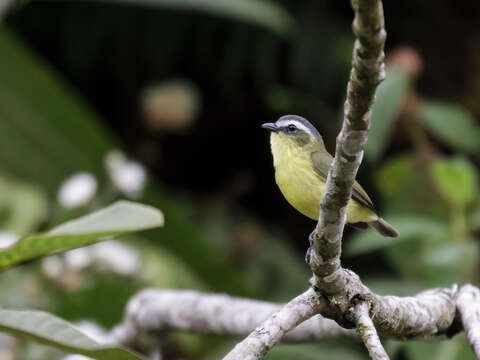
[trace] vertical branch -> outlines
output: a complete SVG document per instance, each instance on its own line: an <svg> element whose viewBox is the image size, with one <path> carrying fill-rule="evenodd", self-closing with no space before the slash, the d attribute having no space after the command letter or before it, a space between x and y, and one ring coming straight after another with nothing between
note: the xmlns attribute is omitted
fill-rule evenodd
<svg viewBox="0 0 480 360"><path fill-rule="evenodd" d="M379 337L372 321L369 315L368 306L365 302L361 302L354 307L354 316L357 330L369 353L370 357L374 360L390 360L380 341Z"/></svg>
<svg viewBox="0 0 480 360"><path fill-rule="evenodd" d="M340 260L343 230L346 220L346 207L351 194L356 175L363 156L363 148L367 140L371 113L370 109L374 100L376 88L385 76L384 54L383 50L386 37L384 25L383 8L380 0L352 0L352 7L355 13L353 28L356 38L353 51L352 62L352 68L347 89L347 95L344 107L344 117L342 129L337 138L335 157L328 175L326 189L321 201L321 212L313 239L313 250L310 265L316 277L316 286L328 294L336 294L341 292L345 285L346 281Z"/></svg>
<svg viewBox="0 0 480 360"><path fill-rule="evenodd" d="M287 332L293 329L302 322L319 313L323 306L325 306L325 302L317 296L314 290L311 288L304 293L298 296L285 305L281 310L272 315L252 332L241 342L236 345L222 360L254 360L262 358L274 345L280 341Z"/></svg>
<svg viewBox="0 0 480 360"><path fill-rule="evenodd" d="M478 288L471 285L465 285L459 290L456 301L458 309L460 313L463 326L468 340L472 347L477 358L480 359L480 291Z"/></svg>

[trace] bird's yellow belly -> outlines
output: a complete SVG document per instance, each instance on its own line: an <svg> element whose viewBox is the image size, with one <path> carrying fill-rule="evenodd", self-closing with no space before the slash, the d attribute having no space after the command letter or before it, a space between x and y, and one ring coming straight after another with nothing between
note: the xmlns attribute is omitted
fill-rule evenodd
<svg viewBox="0 0 480 360"><path fill-rule="evenodd" d="M325 183L320 176L317 175L310 166L290 166L284 163L284 166L277 166L275 174L276 182L285 198L293 207L306 216L314 220L318 220L320 209L320 201L325 189ZM362 222L368 222L376 220L377 215L369 209L363 206L355 200L350 199L347 206L347 222L351 223Z"/></svg>

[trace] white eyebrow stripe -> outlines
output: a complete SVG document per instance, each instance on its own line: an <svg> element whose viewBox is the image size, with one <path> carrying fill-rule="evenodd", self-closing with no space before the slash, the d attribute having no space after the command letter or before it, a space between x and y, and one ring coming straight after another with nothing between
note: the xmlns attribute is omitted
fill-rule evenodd
<svg viewBox="0 0 480 360"><path fill-rule="evenodd" d="M286 120L283 120L277 121L277 125L280 127L284 127L292 124L293 125L297 127L297 128L306 132L311 135L313 135L311 129L310 129L302 123L298 121L290 119Z"/></svg>

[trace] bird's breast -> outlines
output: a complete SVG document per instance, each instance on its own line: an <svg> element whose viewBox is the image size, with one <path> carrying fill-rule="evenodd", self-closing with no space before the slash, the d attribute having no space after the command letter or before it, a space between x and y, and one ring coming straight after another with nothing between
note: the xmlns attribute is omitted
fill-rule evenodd
<svg viewBox="0 0 480 360"><path fill-rule="evenodd" d="M275 176L276 182L282 193L288 202L295 208L307 217L314 219L318 219L320 206L319 208L320 199L325 189L325 184L315 172L311 163L310 156L304 156L299 154L285 161L278 161L275 165Z"/></svg>

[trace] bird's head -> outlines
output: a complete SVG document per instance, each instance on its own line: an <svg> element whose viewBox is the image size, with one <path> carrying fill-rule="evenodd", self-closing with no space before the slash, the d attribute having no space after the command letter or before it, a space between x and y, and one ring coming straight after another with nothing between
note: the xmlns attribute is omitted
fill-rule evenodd
<svg viewBox="0 0 480 360"><path fill-rule="evenodd" d="M272 147L275 142L275 146L296 149L303 148L307 145L312 144L320 144L323 148L323 141L321 136L317 130L309 121L302 117L295 115L287 115L280 117L275 123L266 123L262 124L262 127L270 131L271 135Z"/></svg>

